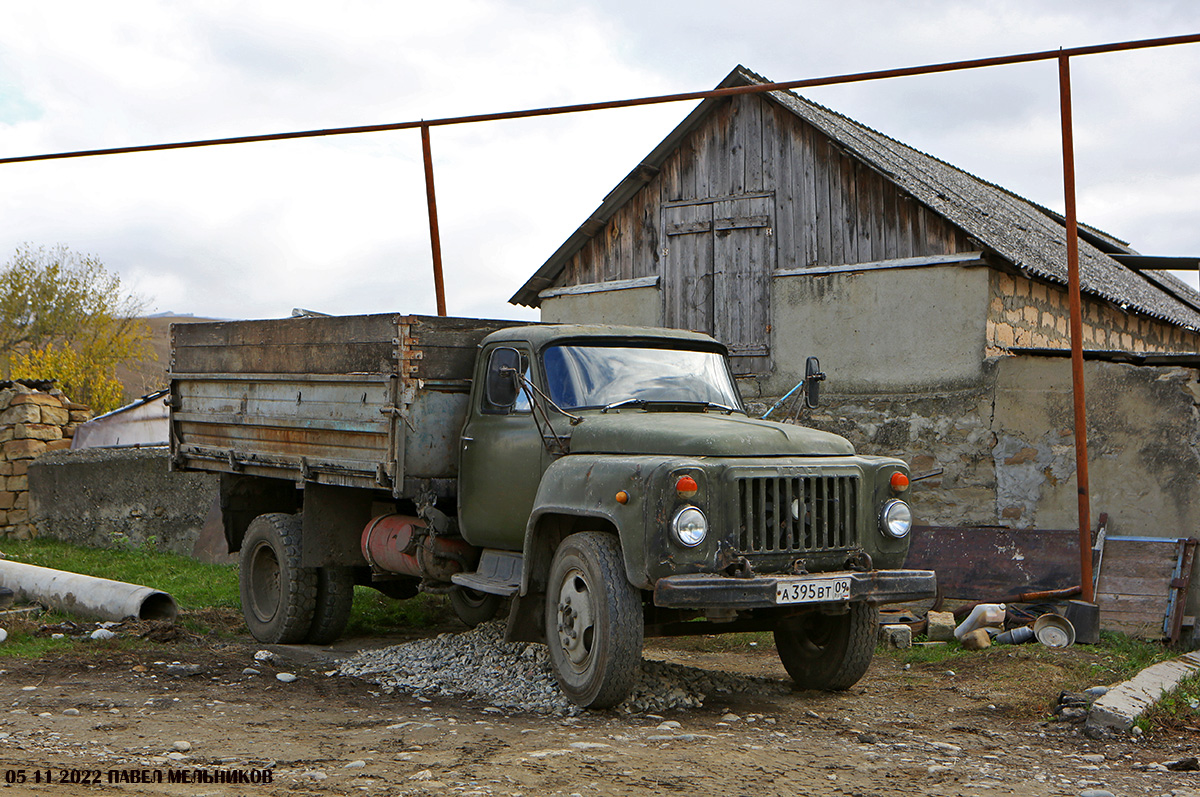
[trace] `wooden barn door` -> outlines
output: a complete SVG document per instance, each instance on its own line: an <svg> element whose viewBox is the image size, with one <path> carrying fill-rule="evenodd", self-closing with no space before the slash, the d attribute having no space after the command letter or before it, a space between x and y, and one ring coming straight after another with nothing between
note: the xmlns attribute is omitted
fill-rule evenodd
<svg viewBox="0 0 1200 797"><path fill-rule="evenodd" d="M767 196L724 199L668 206L663 209L667 249L664 264L664 315L667 326L709 333L729 347L735 374L743 375L768 373L770 366L769 333L769 287L776 256L772 231L773 197Z"/></svg>

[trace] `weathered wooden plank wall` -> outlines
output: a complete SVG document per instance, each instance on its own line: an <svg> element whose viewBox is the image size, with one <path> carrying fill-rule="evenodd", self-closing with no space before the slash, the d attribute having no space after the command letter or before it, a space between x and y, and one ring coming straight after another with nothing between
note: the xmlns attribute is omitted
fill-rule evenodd
<svg viewBox="0 0 1200 797"><path fill-rule="evenodd" d="M867 262L971 250L966 234L837 146L825 134L763 96L732 97L712 113L664 163L658 175L630 200L571 260L555 285L562 286L661 275L665 203L727 199L745 194L774 193L774 269L785 269Z"/></svg>

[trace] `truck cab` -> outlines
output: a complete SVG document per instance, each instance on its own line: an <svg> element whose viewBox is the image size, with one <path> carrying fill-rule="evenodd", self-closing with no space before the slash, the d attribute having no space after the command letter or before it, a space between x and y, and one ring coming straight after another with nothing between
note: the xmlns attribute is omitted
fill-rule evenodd
<svg viewBox="0 0 1200 797"><path fill-rule="evenodd" d="M933 574L902 570L912 518L905 500L908 467L898 459L857 456L845 438L800 426L752 419L746 413L721 344L702 334L679 331L596 326L539 326L507 328L483 340L460 450L459 529L465 541L482 549L482 572L454 576L457 583L514 597L509 637L547 642L564 690L584 704L610 703L607 693L625 695L630 668L605 663L640 655L642 634L698 633L767 628L776 630L785 664L801 684L844 689L862 677L874 646L876 604L933 595ZM506 579L488 580L491 560L511 560Z"/></svg>

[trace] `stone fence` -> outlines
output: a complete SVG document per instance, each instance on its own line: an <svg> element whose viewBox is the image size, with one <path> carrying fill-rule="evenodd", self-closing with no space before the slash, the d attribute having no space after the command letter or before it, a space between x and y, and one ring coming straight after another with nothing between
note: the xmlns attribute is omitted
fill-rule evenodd
<svg viewBox="0 0 1200 797"><path fill-rule="evenodd" d="M90 408L69 401L59 390L50 388L49 383L22 380L15 382L0 382L0 538L28 539L36 534L30 520L29 504L28 467L34 458L46 452L68 449L76 427L91 417Z"/></svg>

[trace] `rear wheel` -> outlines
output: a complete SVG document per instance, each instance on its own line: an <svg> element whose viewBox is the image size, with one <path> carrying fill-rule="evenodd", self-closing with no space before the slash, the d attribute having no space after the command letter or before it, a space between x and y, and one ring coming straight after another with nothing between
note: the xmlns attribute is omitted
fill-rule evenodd
<svg viewBox="0 0 1200 797"><path fill-rule="evenodd" d="M864 603L851 603L847 613L838 615L816 611L780 622L774 632L777 651L786 670L800 689L845 690L857 683L868 670L874 652L878 626L878 611L875 605Z"/></svg>
<svg viewBox="0 0 1200 797"><path fill-rule="evenodd" d="M504 599L500 596L478 591L460 586L456 586L449 594L450 601L453 609L458 618L468 627L473 628L494 618L497 614Z"/></svg>
<svg viewBox="0 0 1200 797"><path fill-rule="evenodd" d="M239 585L244 619L255 640L267 643L293 643L303 641L311 627L316 604L317 575L315 569L300 567L301 522L299 516L277 513L259 515L250 523L243 541L239 557Z"/></svg>
<svg viewBox="0 0 1200 797"><path fill-rule="evenodd" d="M628 694L636 679L642 654L644 627L640 593L627 580L619 542L613 535L599 532L582 532L567 537L558 547L551 566L546 598L546 636L552 666L560 686L572 701L583 707L606 708L620 703Z"/></svg>
<svg viewBox="0 0 1200 797"><path fill-rule="evenodd" d="M332 643L342 634L350 616L354 595L354 570L350 567L325 566L317 568L314 614L305 642L322 645Z"/></svg>

